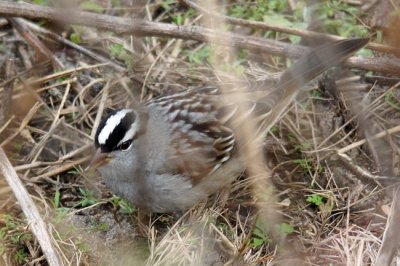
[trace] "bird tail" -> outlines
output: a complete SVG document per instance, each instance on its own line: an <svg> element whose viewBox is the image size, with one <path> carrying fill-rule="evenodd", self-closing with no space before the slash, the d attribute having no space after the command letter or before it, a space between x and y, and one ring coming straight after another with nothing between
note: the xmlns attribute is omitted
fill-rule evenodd
<svg viewBox="0 0 400 266"><path fill-rule="evenodd" d="M265 137L265 135L278 120L282 114L297 95L298 91L310 81L328 69L343 62L367 44L369 40L368 38L351 38L325 44L316 48L311 49L309 53L299 59L291 66L280 75L278 83L272 91L257 101L257 102L267 106L268 110L259 107L260 111L255 115L260 118L261 122L259 129L259 137Z"/></svg>

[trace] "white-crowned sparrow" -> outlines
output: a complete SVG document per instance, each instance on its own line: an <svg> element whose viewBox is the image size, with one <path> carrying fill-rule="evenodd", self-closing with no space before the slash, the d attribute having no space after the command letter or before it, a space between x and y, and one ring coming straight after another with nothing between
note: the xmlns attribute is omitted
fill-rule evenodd
<svg viewBox="0 0 400 266"><path fill-rule="evenodd" d="M244 168L237 153L234 131L230 127L230 120L237 115L235 106L220 99L226 95L220 95L217 88L208 87L199 89L189 89L185 91L155 98L139 107L114 111L103 120L98 129L95 138L96 153L92 163L100 172L109 188L116 194L128 200L140 208L153 212L168 212L184 210L189 208L230 183ZM277 85L270 96L264 96L248 105L248 111L262 116L269 110L279 116L293 98L299 88L332 66L342 62L365 45L368 39L349 39L327 44L315 49L297 61L281 75ZM271 109L256 108L257 103L272 103ZM272 97L273 101L266 101L267 97ZM246 93L250 94L255 93L253 90Z"/></svg>

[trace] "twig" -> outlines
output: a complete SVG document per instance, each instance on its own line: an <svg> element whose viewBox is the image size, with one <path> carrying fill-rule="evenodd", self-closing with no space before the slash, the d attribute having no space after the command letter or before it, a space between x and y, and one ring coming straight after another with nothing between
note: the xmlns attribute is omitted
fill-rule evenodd
<svg viewBox="0 0 400 266"><path fill-rule="evenodd" d="M42 56L44 57L45 61L49 61L53 62L54 66L59 69L63 69L64 67L63 65L45 45L27 28L24 21L20 18L8 18L8 20L19 33L31 47L33 47L37 53L39 57Z"/></svg>
<svg viewBox="0 0 400 266"><path fill-rule="evenodd" d="M73 144L77 144L77 141L80 141L76 139L72 140L69 138L57 135L58 134L53 134L50 136L54 139L56 139L66 143ZM25 127L27 130L33 133L37 133L45 136L46 135L48 134L48 130L45 130L33 127L28 125L28 126Z"/></svg>
<svg viewBox="0 0 400 266"><path fill-rule="evenodd" d="M142 36L152 36L185 39L207 42L211 40L215 40L217 44L238 48L248 49L253 51L294 58L298 58L306 53L309 49L301 45L297 45L250 36L245 36L238 34L222 32L198 26L179 26L170 24L146 21L141 19L125 18L87 12L71 10L63 10L24 3L19 3L4 1L0 1L0 16L18 16L37 19L42 18L64 23L79 24L115 32L119 34L132 34ZM351 57L344 63L348 66L356 68L385 73L400 73L400 60L393 58L373 58Z"/></svg>
<svg viewBox="0 0 400 266"><path fill-rule="evenodd" d="M2 27L8 24L8 21L6 19L2 18L0 20L0 27Z"/></svg>
<svg viewBox="0 0 400 266"><path fill-rule="evenodd" d="M92 143L88 143L77 149L66 154L59 158L60 161L63 161L71 158L93 147L93 145Z"/></svg>
<svg viewBox="0 0 400 266"><path fill-rule="evenodd" d="M398 182L400 178L393 176L385 176L375 175L371 173L357 164L347 155L343 153L338 153L338 155L342 162L354 173L359 176L361 176L366 179L376 181L393 181Z"/></svg>
<svg viewBox="0 0 400 266"><path fill-rule="evenodd" d="M33 65L32 64L29 58L29 55L25 48L25 45L21 44L19 46L18 44L18 49L19 53L22 58L22 60L26 69L31 69Z"/></svg>
<svg viewBox="0 0 400 266"><path fill-rule="evenodd" d="M23 19L23 20L27 25L30 28L34 31L38 33L46 35L52 38L65 45L75 49L85 55L99 62L103 63L107 63L113 68L117 71L122 72L126 70L125 68L119 65L111 60L85 48L62 37L52 32L29 21Z"/></svg>
<svg viewBox="0 0 400 266"><path fill-rule="evenodd" d="M400 83L400 78L396 77L381 76L373 75L367 75L363 78L366 83L370 83L375 84L382 86L386 86L391 87L398 83Z"/></svg>
<svg viewBox="0 0 400 266"><path fill-rule="evenodd" d="M51 239L47 230L47 226L40 214L35 204L31 198L28 192L19 178L13 167L7 157L2 148L0 146L0 171L5 178L8 184L11 188L15 196L19 203L24 214L27 219L27 222L40 245L42 250L45 255L49 265L63 265L59 259L56 251L52 245Z"/></svg>
<svg viewBox="0 0 400 266"><path fill-rule="evenodd" d="M356 113L347 121L341 126L333 132L320 143L318 145L315 150L316 151L318 150L325 144L334 136L339 132L342 130L359 116L365 114L368 108L375 105L379 101L388 93L393 90L399 86L400 86L400 82L398 83L397 83L387 90L386 91L386 92L382 94L375 99L368 105L369 107L364 108L360 110ZM344 152L340 150L338 150L341 152Z"/></svg>
<svg viewBox="0 0 400 266"><path fill-rule="evenodd" d="M8 121L5 122L0 128L0 134L5 130L15 117L13 114L8 120Z"/></svg>
<svg viewBox="0 0 400 266"><path fill-rule="evenodd" d="M4 90L2 102L2 106L0 116L0 124L2 124L8 119L11 112L12 95L13 91L14 84L15 83L11 82L4 86ZM9 59L6 61L6 65L5 76L8 80L16 75L15 60L13 59Z"/></svg>
<svg viewBox="0 0 400 266"><path fill-rule="evenodd" d="M400 132L400 126L396 126L394 127L389 129L381 132L371 137L370 136L370 140L373 140L381 138L395 133ZM367 141L367 139L362 139L362 140L355 142L345 147L338 150L337 153L342 154L350 150L360 146L366 143Z"/></svg>
<svg viewBox="0 0 400 266"><path fill-rule="evenodd" d="M101 121L101 120L105 106L106 101L108 96L110 84L108 83L104 86L101 100L100 101L97 113L93 126L90 137L92 138L90 139L94 139L97 129Z"/></svg>
<svg viewBox="0 0 400 266"><path fill-rule="evenodd" d="M345 38L339 36L306 30L305 29L293 28L262 22L230 17L231 16L222 15L216 12L207 9L192 1L186 0L179 0L184 4L196 10L209 16L216 17L223 20L225 22L232 25L242 26L264 30L270 30L289 34L299 36L305 39L317 41L335 41L345 39ZM373 50L388 53L393 53L400 54L400 49L393 47L376 43L371 42L365 47Z"/></svg>
<svg viewBox="0 0 400 266"><path fill-rule="evenodd" d="M27 160L32 162L32 163L36 161L39 156L44 148L46 143L51 136L52 136L54 132L58 127L64 120L64 117L60 118L62 119L53 120L56 122L52 124L46 133L42 138L38 144L33 148L27 157Z"/></svg>
<svg viewBox="0 0 400 266"><path fill-rule="evenodd" d="M42 105L37 102L29 111L20 124L20 126L17 131L16 131L5 140L4 141L0 143L0 147L3 147L20 133L25 127L36 113L37 111Z"/></svg>
<svg viewBox="0 0 400 266"><path fill-rule="evenodd" d="M73 73L82 71L83 70L89 70L94 68L98 68L109 64L107 63L101 63L99 64L92 65L88 66L85 66L74 68L67 69L61 72L54 73L44 77L39 78L30 82L31 86L38 85L47 82L51 80L54 80L58 78L64 77ZM0 86L2 85L1 83Z"/></svg>
<svg viewBox="0 0 400 266"><path fill-rule="evenodd" d="M36 146L32 149L28 157L28 161L32 159L32 162L36 161L38 157L43 149L46 142L50 137L53 133L56 128L58 128L59 124L63 122L64 121L64 117L63 116L60 120L60 115L61 111L63 108L69 94L70 88L70 83L68 83L65 90L64 95L58 108L57 111L54 115L53 121L47 133L46 134Z"/></svg>
<svg viewBox="0 0 400 266"><path fill-rule="evenodd" d="M377 261L373 264L377 266L387 265L391 265L394 256L396 252L400 247L400 238L398 233L400 228L400 189L398 186L394 192L391 208L389 216L384 233L381 247L377 256Z"/></svg>
<svg viewBox="0 0 400 266"><path fill-rule="evenodd" d="M210 223L210 227L220 236L221 240L230 250L233 254L236 249L234 245L218 228L212 223Z"/></svg>
<svg viewBox="0 0 400 266"><path fill-rule="evenodd" d="M70 212L67 214L69 217L73 217L74 216L78 213L91 209L95 208L97 206L107 203L107 201L105 200L97 202L95 204L79 209L75 209L75 210Z"/></svg>
<svg viewBox="0 0 400 266"><path fill-rule="evenodd" d="M165 52L174 42L174 40L170 40L160 52L157 56L153 61L148 69L144 78L143 84L142 84L140 100L143 101L144 101L146 94L147 96L146 83L148 78L152 71L154 67L161 57Z"/></svg>
<svg viewBox="0 0 400 266"><path fill-rule="evenodd" d="M23 71L18 73L18 74L11 78L7 79L1 83L0 82L0 87L6 86L8 84L12 82L14 82L14 80L19 79L25 75L29 73L35 69L38 69L47 65L49 63L47 62L41 62L43 63L36 64L32 67L34 68L27 69Z"/></svg>
<svg viewBox="0 0 400 266"><path fill-rule="evenodd" d="M31 163L15 166L14 168L16 172L22 171L25 170L30 170L30 169L39 167L44 166L57 164L59 162L39 162L35 161L37 162Z"/></svg>
<svg viewBox="0 0 400 266"><path fill-rule="evenodd" d="M77 160L70 162L64 164L57 168L53 170L47 171L44 174L28 179L32 182L36 182L44 178L53 176L64 172L74 167L90 160L91 158L90 156L86 156L88 157L81 158Z"/></svg>

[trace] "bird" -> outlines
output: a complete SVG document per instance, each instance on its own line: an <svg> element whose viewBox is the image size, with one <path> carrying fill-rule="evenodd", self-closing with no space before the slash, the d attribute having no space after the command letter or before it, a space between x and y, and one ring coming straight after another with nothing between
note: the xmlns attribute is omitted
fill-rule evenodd
<svg viewBox="0 0 400 266"><path fill-rule="evenodd" d="M273 89L265 90L262 82L254 82L253 89L233 90L233 94L242 93L253 97L238 97L244 102L238 102L227 100L231 93L222 93L217 86L205 86L159 96L137 106L113 111L102 120L95 134L94 143L96 150L90 165L99 172L112 192L145 211L155 213L180 212L188 209L232 183L246 168L238 153L238 145L232 121L239 116L243 119L254 116L258 119L260 126L257 134L263 137L294 98L298 90L327 69L344 61L368 43L368 38L351 38L327 43L315 48L311 48L310 52L300 58L281 74Z"/></svg>

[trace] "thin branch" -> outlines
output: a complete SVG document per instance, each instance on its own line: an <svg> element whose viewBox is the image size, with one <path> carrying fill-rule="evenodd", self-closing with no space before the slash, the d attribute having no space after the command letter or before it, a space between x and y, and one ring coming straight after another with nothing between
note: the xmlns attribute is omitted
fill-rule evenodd
<svg viewBox="0 0 400 266"><path fill-rule="evenodd" d="M62 265L58 257L57 253L55 249L52 245L51 239L47 230L47 226L40 214L34 202L18 176L3 150L0 146L0 172L5 178L8 184L11 188L15 196L18 201L30 227L34 235L38 241L46 257L48 262L50 266L57 265Z"/></svg>
<svg viewBox="0 0 400 266"><path fill-rule="evenodd" d="M263 22L249 20L231 17L230 16L222 15L216 12L207 9L196 3L192 1L186 0L179 0L184 4L196 10L201 13L221 19L228 24L253 28L264 30L268 30L285 33L302 37L304 39L320 41L322 40L329 41L333 41L342 40L346 38L340 36L323 33L316 32L304 29L294 28ZM376 43L371 42L365 47L373 50L388 53L393 53L400 54L400 49L393 47Z"/></svg>
<svg viewBox="0 0 400 266"><path fill-rule="evenodd" d="M298 58L309 51L307 47L257 37L245 36L238 34L222 32L198 26L181 26L163 23L152 22L139 19L118 17L73 10L58 9L23 3L0 1L0 16L4 16L8 17L13 16L40 19L47 19L63 23L78 24L115 32L119 34L132 34L142 36L150 36L185 39L207 42L214 40L218 44L238 48L248 49L256 52L265 53L293 58ZM393 58L373 58L351 57L346 61L346 65L351 67L385 73L400 73L400 60Z"/></svg>

